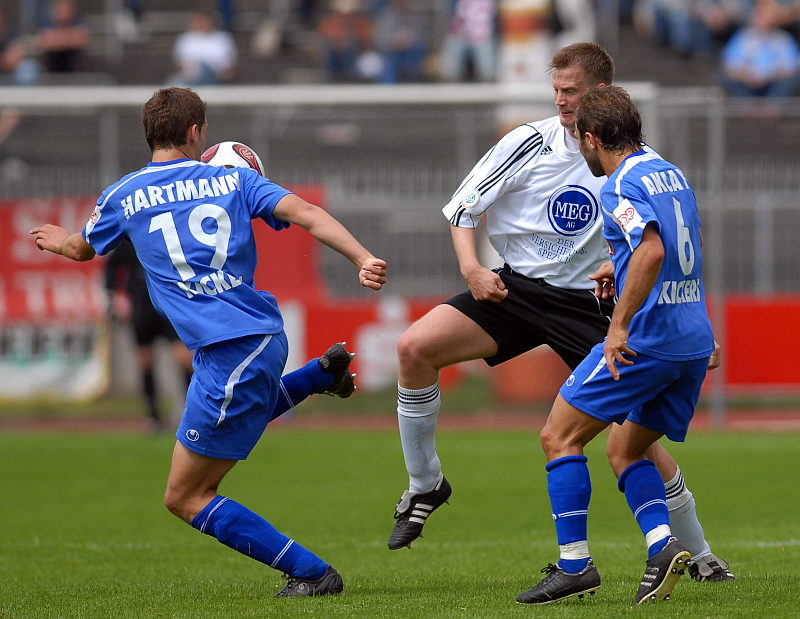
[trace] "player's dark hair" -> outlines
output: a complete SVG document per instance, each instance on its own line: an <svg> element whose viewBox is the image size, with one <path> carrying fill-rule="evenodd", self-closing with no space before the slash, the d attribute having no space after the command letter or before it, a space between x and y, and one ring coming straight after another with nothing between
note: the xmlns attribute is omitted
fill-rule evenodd
<svg viewBox="0 0 800 619"><path fill-rule="evenodd" d="M151 150L176 147L185 144L187 132L193 124L202 127L206 119L206 104L195 92L185 88L172 87L158 90L144 105L142 111L142 119L146 140Z"/></svg>
<svg viewBox="0 0 800 619"><path fill-rule="evenodd" d="M638 151L643 143L641 116L626 90L618 86L609 85L591 88L581 99L576 111L576 126L580 136L588 132L597 137L604 150L619 152L627 150Z"/></svg>
<svg viewBox="0 0 800 619"><path fill-rule="evenodd" d="M570 45L563 48L556 52L548 68L549 72L575 67L580 68L590 86L601 84L612 84L615 72L614 61L610 56L599 44L584 42Z"/></svg>

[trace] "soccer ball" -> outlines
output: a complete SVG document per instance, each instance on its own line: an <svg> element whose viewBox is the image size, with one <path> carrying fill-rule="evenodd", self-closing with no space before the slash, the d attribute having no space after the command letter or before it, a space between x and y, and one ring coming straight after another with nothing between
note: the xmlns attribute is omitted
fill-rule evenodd
<svg viewBox="0 0 800 619"><path fill-rule="evenodd" d="M258 172L261 176L265 176L265 170L262 161L255 151L248 146L242 143L234 141L226 141L214 145L205 150L201 156L201 161L208 164L218 166L223 166L227 168L239 167L250 168Z"/></svg>

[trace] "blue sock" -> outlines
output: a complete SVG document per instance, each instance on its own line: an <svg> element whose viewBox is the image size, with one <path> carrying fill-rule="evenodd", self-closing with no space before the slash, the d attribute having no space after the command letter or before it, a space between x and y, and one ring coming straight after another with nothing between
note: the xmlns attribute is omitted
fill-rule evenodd
<svg viewBox="0 0 800 619"><path fill-rule="evenodd" d="M245 507L226 497L217 495L192 521L191 526L215 538L223 544L245 555L295 577L315 580L323 575L328 565L318 557L278 531L267 521Z"/></svg>
<svg viewBox="0 0 800 619"><path fill-rule="evenodd" d="M619 488L625 495L629 506L645 538L648 549L648 558L652 557L663 549L671 535L669 524L669 514L667 506L664 484L653 462L649 460L640 460L626 468L620 476L618 483Z"/></svg>
<svg viewBox="0 0 800 619"><path fill-rule="evenodd" d="M287 411L296 406L312 394L321 393L332 386L335 380L335 376L325 371L317 359L312 359L302 367L292 372L282 376L277 401L271 419L272 421Z"/></svg>
<svg viewBox="0 0 800 619"><path fill-rule="evenodd" d="M560 568L569 573L578 573L586 567L591 557L588 551L587 531L588 525L588 508L591 496L591 484L586 456L574 455L556 459L546 464L548 489L561 557L557 563Z"/></svg>

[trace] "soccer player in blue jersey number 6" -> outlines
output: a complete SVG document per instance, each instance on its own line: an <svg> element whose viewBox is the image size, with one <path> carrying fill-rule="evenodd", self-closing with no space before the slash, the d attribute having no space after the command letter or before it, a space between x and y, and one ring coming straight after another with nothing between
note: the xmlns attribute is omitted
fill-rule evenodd
<svg viewBox="0 0 800 619"><path fill-rule="evenodd" d="M624 88L609 85L588 90L577 107L576 120L580 151L595 176L609 176L601 191L603 234L610 246L618 297L605 341L594 347L561 387L541 436L548 462L548 489L554 512L563 515L555 521L558 536L581 540L573 543L575 556L583 557L583 565L572 565L570 570L544 568L547 575L536 587L520 595L517 601L545 603L579 591L591 592L600 585L597 571L588 555L586 516L591 490L584 446L612 422L620 424L619 431L611 434L606 447L609 462L646 541L648 552L646 568L634 603L667 600L691 556L681 542L672 535L663 482L653 462L644 453L663 435L674 441L684 441L715 344L703 292L700 220L694 193L681 170L643 146L640 115Z"/></svg>
<svg viewBox="0 0 800 619"><path fill-rule="evenodd" d="M482 359L492 367L547 343L572 370L606 334L613 308L613 269L603 231L598 197L606 179L594 177L579 151L574 114L583 94L593 86L613 83L615 62L601 46L593 43L574 43L555 52L549 67L557 116L524 124L510 131L478 161L442 211L449 220L459 267L470 289L440 304L408 328L397 342L399 364L397 410L402 449L410 483L399 501L387 546L393 550L407 547L420 536L431 514L447 502L452 491L436 449L435 435L441 401L437 374L441 368L472 359ZM695 501L675 460L657 442L649 452L663 478L672 527L693 554L690 575L699 581L734 580L726 562L712 553L697 515ZM505 263L501 269L489 270L478 261L477 226L485 224L489 240ZM575 565L575 552L569 539L563 541L561 565ZM709 367L718 365L718 354Z"/></svg>
<svg viewBox="0 0 800 619"><path fill-rule="evenodd" d="M144 106L142 115L145 134L153 159L145 168L127 175L104 191L83 231L74 233L49 224L31 230L38 247L80 262L111 251L124 237L129 237L145 270L153 305L168 318L187 347L194 350L194 374L188 390L186 407L177 435L165 498L169 510L192 526L236 550L289 575L288 584L276 595L284 597L336 594L343 589L342 579L334 568L239 503L218 494L219 483L238 460L246 459L270 421L287 409L281 376L287 356L287 342L277 301L271 294L254 289L256 255L251 219L261 219L277 231L296 223L355 264L361 285L378 291L386 281L386 262L372 255L331 215L249 169L214 166L199 162L207 134L206 105L195 92L181 88L159 89ZM304 374L325 370L315 361Z"/></svg>

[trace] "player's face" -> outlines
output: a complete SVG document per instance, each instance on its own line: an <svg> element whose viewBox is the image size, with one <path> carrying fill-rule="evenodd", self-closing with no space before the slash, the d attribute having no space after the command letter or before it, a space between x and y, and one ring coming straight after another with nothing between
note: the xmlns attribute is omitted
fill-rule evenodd
<svg viewBox="0 0 800 619"><path fill-rule="evenodd" d="M590 148L589 140L584 134L579 140L579 149L587 164L590 170L595 177L600 177L605 175L605 172L600 161L598 150Z"/></svg>
<svg viewBox="0 0 800 619"><path fill-rule="evenodd" d="M558 110L560 123L569 130L574 131L576 122L575 111L582 96L589 90L590 86L585 80L582 69L575 67L570 67L563 69L557 69L552 72L552 84L554 91L554 101Z"/></svg>

